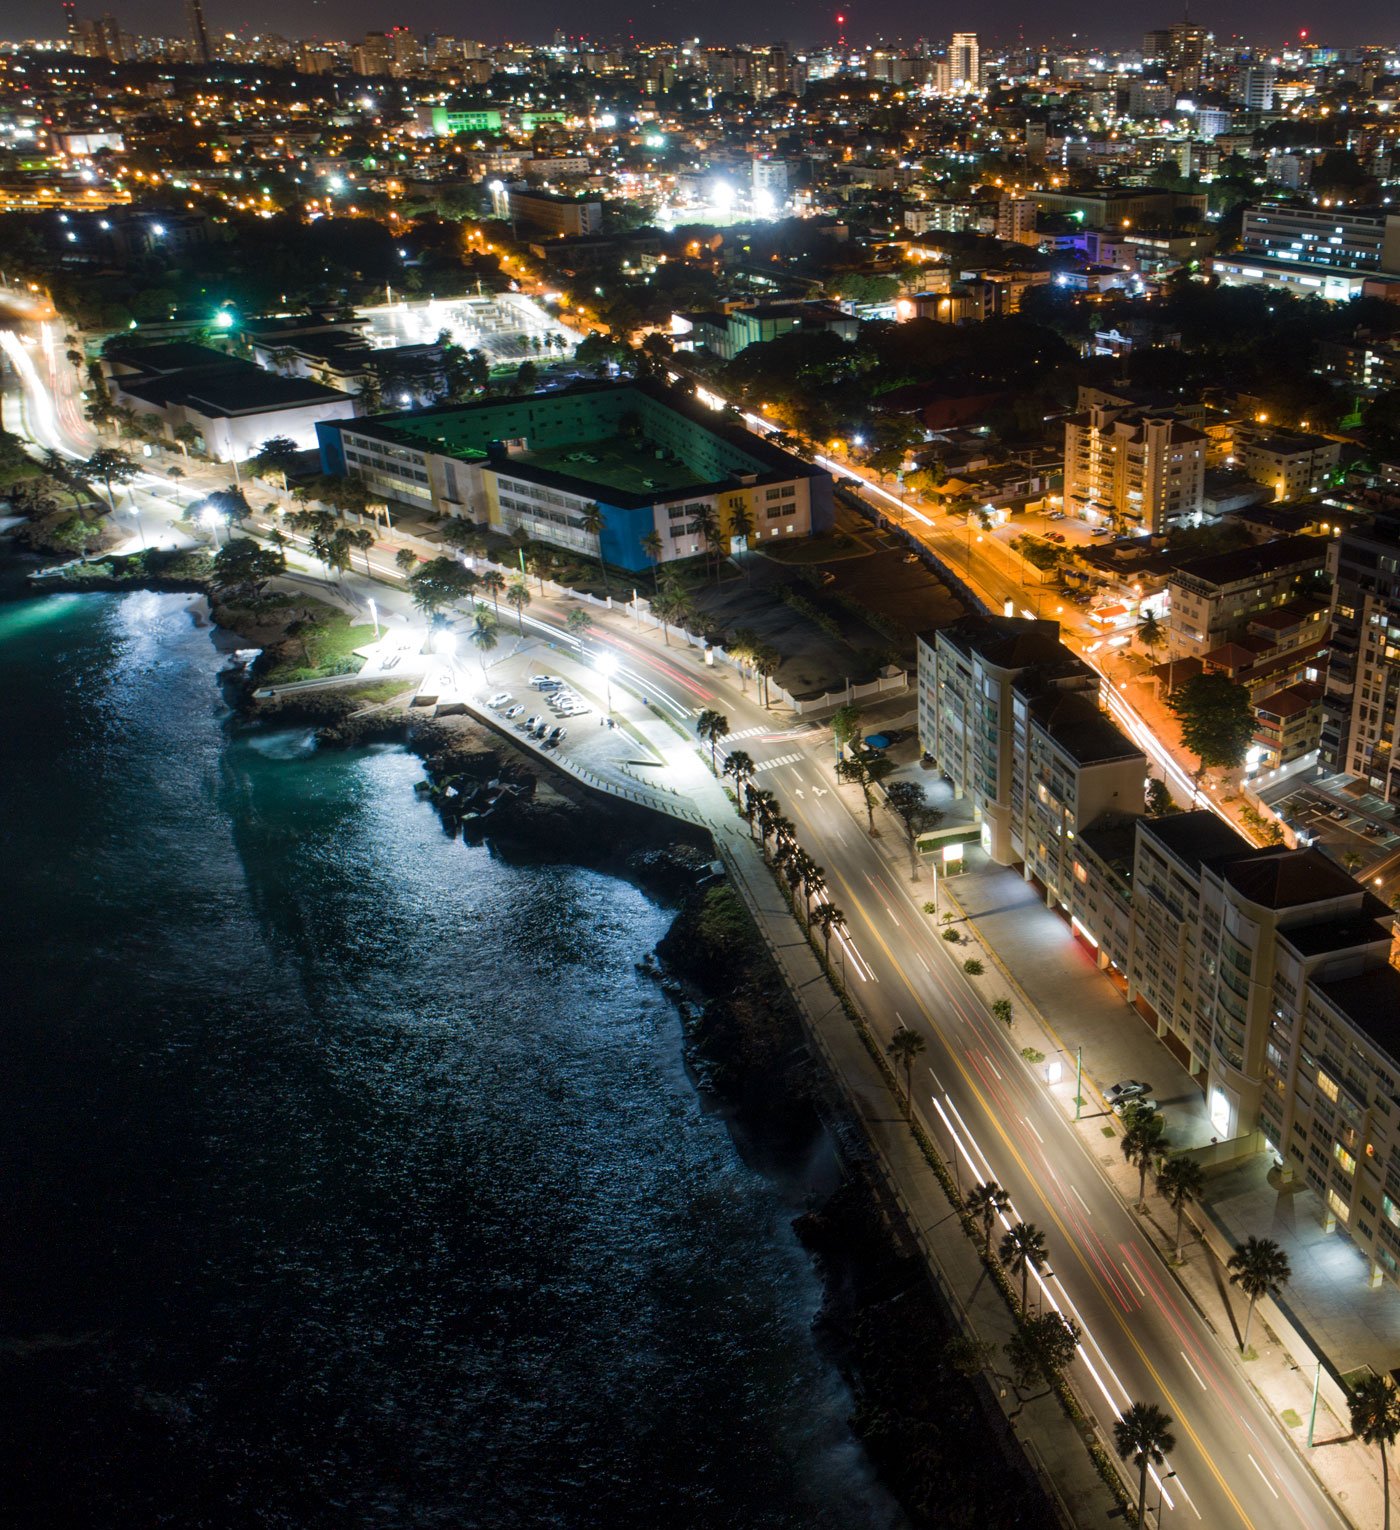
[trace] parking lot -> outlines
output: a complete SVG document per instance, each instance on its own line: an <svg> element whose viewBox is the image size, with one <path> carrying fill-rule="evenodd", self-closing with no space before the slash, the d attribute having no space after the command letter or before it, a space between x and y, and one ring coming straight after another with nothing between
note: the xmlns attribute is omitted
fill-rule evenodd
<svg viewBox="0 0 1400 1530"><path fill-rule="evenodd" d="M1376 886L1385 887L1400 869L1400 829L1390 808L1369 792L1357 794L1353 782L1350 791L1341 784L1342 777L1304 784L1284 783L1275 794L1265 793L1265 800L1299 836L1299 842L1317 845L1344 867Z"/></svg>

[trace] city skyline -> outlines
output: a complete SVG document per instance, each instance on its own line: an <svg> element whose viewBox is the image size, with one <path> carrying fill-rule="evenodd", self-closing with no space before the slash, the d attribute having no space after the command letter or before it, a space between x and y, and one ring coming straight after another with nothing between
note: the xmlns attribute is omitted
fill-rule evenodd
<svg viewBox="0 0 1400 1530"><path fill-rule="evenodd" d="M256 4L235 9L211 6L206 17L211 38L269 33L296 38L350 39L364 32L406 26L417 33L467 36L481 41L547 44L557 32L605 45L677 42L697 37L704 44L758 44L780 39L803 49L835 45L843 36L852 49L884 42L945 41L957 30L976 30L986 46L1076 46L1122 50L1137 49L1144 32L1180 21L1179 6L1136 0L1100 24L1084 25L1069 7L1047 9L1024 0L999 6L994 14L933 16L910 0L892 0L843 11L785 0L766 9L757 23L751 8L726 0L706 11L706 28L696 33L694 9L670 0L639 6L632 0L612 0L589 11L590 26L583 31L544 0L474 9L469 30L451 6L436 0L386 10L377 0L358 0L333 8L319 0L297 0L291 5ZM1262 0L1233 0L1189 16L1223 40L1236 40L1276 50L1304 39L1315 46L1386 45L1387 9L1375 0L1348 0L1323 12L1304 0L1273 6ZM153 36L186 36L190 29L188 8L177 0L135 0L129 4L79 6L80 18L112 12L126 31ZM62 36L65 10L56 0L23 0L6 15L8 40Z"/></svg>

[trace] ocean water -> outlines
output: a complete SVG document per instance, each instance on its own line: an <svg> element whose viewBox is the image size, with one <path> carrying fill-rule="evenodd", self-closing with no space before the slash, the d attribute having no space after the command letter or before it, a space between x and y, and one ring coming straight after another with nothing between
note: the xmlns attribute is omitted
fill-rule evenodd
<svg viewBox="0 0 1400 1530"><path fill-rule="evenodd" d="M0 1522L28 1526L895 1526L902 1521L846 1430L851 1398L809 1331L822 1293L789 1227L820 1164L775 1178L750 1166L686 1077L674 1009L632 966L666 929L668 913L627 880L592 869L521 862L449 839L411 787L422 769L399 748L319 753L305 734L238 734L214 681L220 661L182 596L26 596L11 566L0 594L0 865L4 865L0 1021L0 1378L8 1468L0 1476Z"/></svg>

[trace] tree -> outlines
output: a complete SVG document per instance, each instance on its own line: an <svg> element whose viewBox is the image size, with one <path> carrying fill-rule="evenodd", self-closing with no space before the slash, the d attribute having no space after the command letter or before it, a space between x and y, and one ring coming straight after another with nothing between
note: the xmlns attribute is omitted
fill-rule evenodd
<svg viewBox="0 0 1400 1530"><path fill-rule="evenodd" d="M1204 1170L1198 1162L1182 1154L1166 1159L1159 1168L1156 1182L1158 1191L1176 1213L1175 1260L1179 1263L1182 1257L1182 1242L1185 1208L1203 1198L1206 1182Z"/></svg>
<svg viewBox="0 0 1400 1530"><path fill-rule="evenodd" d="M523 612L531 603L532 597L525 579L519 575L510 581L505 593L506 602L513 607L517 615L520 635L523 639Z"/></svg>
<svg viewBox="0 0 1400 1530"><path fill-rule="evenodd" d="M533 393L537 387L539 379L539 369L533 361L527 359L521 361L516 370L515 379L517 389L523 393Z"/></svg>
<svg viewBox="0 0 1400 1530"><path fill-rule="evenodd" d="M1036 1317L1022 1319L1012 1338L1004 1347L1013 1368L1018 1386L1029 1387L1042 1380L1052 1384L1074 1359L1082 1337L1080 1326L1057 1311L1050 1311Z"/></svg>
<svg viewBox="0 0 1400 1530"><path fill-rule="evenodd" d="M468 634L469 640L479 653L483 676L485 676L487 667L487 654L498 646L497 623L493 613L485 604L477 603L474 609L471 627Z"/></svg>
<svg viewBox="0 0 1400 1530"><path fill-rule="evenodd" d="M717 775L716 753L718 742L730 732L730 723L728 717L714 709L705 709L700 713L695 725L697 733L701 739L709 743L711 752L712 768Z"/></svg>
<svg viewBox="0 0 1400 1530"><path fill-rule="evenodd" d="M844 928L846 923L843 911L833 904L823 903L818 905L812 916L812 922L820 931L823 937L823 947L824 955L829 963L829 945L832 931Z"/></svg>
<svg viewBox="0 0 1400 1530"><path fill-rule="evenodd" d="M1200 758L1199 777L1210 767L1234 769L1243 763L1253 735L1254 723L1247 688L1218 673L1202 673L1194 676L1168 698L1168 707L1181 723L1183 746Z"/></svg>
<svg viewBox="0 0 1400 1530"><path fill-rule="evenodd" d="M375 542L374 534L366 528L360 527L351 529L345 533L351 545L361 551L364 558L366 575L370 577L371 571L369 553Z"/></svg>
<svg viewBox="0 0 1400 1530"><path fill-rule="evenodd" d="M603 555L601 538L606 526L606 519L600 506L595 501L584 508L580 523L581 527L586 534L595 538L598 558L606 592L610 597L610 589L606 564Z"/></svg>
<svg viewBox="0 0 1400 1530"><path fill-rule="evenodd" d="M641 538L641 545L653 567L654 592L659 593L659 566L664 549L664 545L658 532L654 529L647 533Z"/></svg>
<svg viewBox="0 0 1400 1530"><path fill-rule="evenodd" d="M1028 1311L1028 1282L1030 1270L1041 1270L1048 1258L1044 1235L1034 1224L1018 1222L1003 1235L999 1245L999 1259L1013 1275L1019 1274L1021 1278L1021 1309L1024 1316Z"/></svg>
<svg viewBox="0 0 1400 1530"><path fill-rule="evenodd" d="M862 714L858 708L849 703L839 708L832 716L831 723L836 748L837 760L841 758L844 748L850 743L860 737L862 722Z"/></svg>
<svg viewBox="0 0 1400 1530"><path fill-rule="evenodd" d="M776 649L769 645L760 644L755 647L750 656L751 663L756 672L761 678L763 685L763 704L766 709L769 704L768 682L781 665L782 657Z"/></svg>
<svg viewBox="0 0 1400 1530"><path fill-rule="evenodd" d="M506 587L506 577L497 569L488 569L479 576L480 586L491 598L494 611L499 622L499 596Z"/></svg>
<svg viewBox="0 0 1400 1530"><path fill-rule="evenodd" d="M868 831L873 838L876 834L873 815L875 803L874 789L879 782L893 770L893 763L883 756L875 755L860 755L838 761L837 772L838 779L849 784L857 784L862 790L868 821Z"/></svg>
<svg viewBox="0 0 1400 1530"><path fill-rule="evenodd" d="M138 475L137 465L127 453L117 449L99 448L78 469L79 476L89 481L100 481L104 486L110 510L115 514L113 486L129 483Z"/></svg>
<svg viewBox="0 0 1400 1530"><path fill-rule="evenodd" d="M1146 815L1151 818L1162 817L1174 811L1174 805L1169 789L1164 781L1154 777L1149 780L1146 792Z"/></svg>
<svg viewBox="0 0 1400 1530"><path fill-rule="evenodd" d="M581 640L591 629L593 625L593 620L590 612L586 608L579 606L569 611L565 624L566 629L569 634Z"/></svg>
<svg viewBox="0 0 1400 1530"><path fill-rule="evenodd" d="M230 526L236 522L241 523L251 516L251 507L240 489L232 486L212 491L206 498L205 507L219 516Z"/></svg>
<svg viewBox="0 0 1400 1530"><path fill-rule="evenodd" d="M1383 1480L1384 1530L1389 1530L1390 1521L1387 1446L1393 1445L1400 1434L1400 1393L1391 1377L1369 1374L1353 1386L1349 1400L1350 1418L1354 1434L1367 1444L1380 1446Z"/></svg>
<svg viewBox="0 0 1400 1530"><path fill-rule="evenodd" d="M1170 1429L1172 1419L1154 1404L1134 1403L1114 1423L1114 1442L1121 1459L1132 1462L1139 1470L1139 1493L1136 1524L1143 1526L1149 1466L1163 1466L1167 1454L1175 1449L1176 1441Z"/></svg>
<svg viewBox="0 0 1400 1530"><path fill-rule="evenodd" d="M1291 1276L1291 1267L1287 1257L1276 1241L1250 1236L1227 1261L1230 1284L1239 1286L1250 1299L1242 1342L1240 1352L1245 1353L1254 1309L1259 1297L1267 1294L1277 1297Z"/></svg>
<svg viewBox="0 0 1400 1530"><path fill-rule="evenodd" d="M911 871L917 875L916 842L918 834L941 816L928 807L925 789L921 783L908 780L894 781L885 789L886 803L904 825L910 854Z"/></svg>
<svg viewBox="0 0 1400 1530"><path fill-rule="evenodd" d="M905 1082L904 1101L906 1117L912 1120L912 1061L927 1049L923 1037L907 1027L897 1032L887 1046L887 1051L897 1066L903 1065Z"/></svg>
<svg viewBox="0 0 1400 1530"><path fill-rule="evenodd" d="M469 597L475 590L477 577L452 558L441 556L422 564L408 575L408 584L413 603L424 615L429 617L450 604Z"/></svg>
<svg viewBox="0 0 1400 1530"><path fill-rule="evenodd" d="M984 1257L990 1260L990 1240L995 1220L1010 1207L1010 1195L995 1181L988 1181L974 1187L969 1193L966 1202L966 1209L973 1218L981 1221L984 1234Z"/></svg>
<svg viewBox="0 0 1400 1530"><path fill-rule="evenodd" d="M690 615L690 605L682 592L663 588L654 597L651 603L652 613L662 625L664 642L669 647L669 624L683 625Z"/></svg>
<svg viewBox="0 0 1400 1530"><path fill-rule="evenodd" d="M202 433L193 424L185 423L175 427L173 434L175 440L179 445L187 461L190 447L199 447L203 441Z"/></svg>
<svg viewBox="0 0 1400 1530"><path fill-rule="evenodd" d="M460 552L473 555L484 555L488 545L488 539L485 530L463 517L451 515L436 533L441 541Z"/></svg>
<svg viewBox="0 0 1400 1530"><path fill-rule="evenodd" d="M286 566L285 558L280 551L267 550L248 537L230 537L214 556L212 568L212 582L216 588L256 590L269 579L284 571Z"/></svg>
<svg viewBox="0 0 1400 1530"><path fill-rule="evenodd" d="M76 551L85 562L90 548L102 535L102 528L99 523L87 520L79 511L48 534L61 546Z"/></svg>
<svg viewBox="0 0 1400 1530"><path fill-rule="evenodd" d="M300 452L295 441L285 436L274 436L262 442L253 460L254 471L260 476L267 477L275 474L281 477L284 493L287 489L287 472L294 465Z"/></svg>
<svg viewBox="0 0 1400 1530"><path fill-rule="evenodd" d="M1164 636L1161 625L1155 613L1149 610L1141 619L1137 632L1137 639L1149 653L1162 643Z"/></svg>
<svg viewBox="0 0 1400 1530"><path fill-rule="evenodd" d="M722 774L735 778L736 794L743 800L744 788L753 777L755 769L755 762L750 754L742 750L734 750L727 755Z"/></svg>
<svg viewBox="0 0 1400 1530"><path fill-rule="evenodd" d="M1120 1149L1125 1160L1140 1173L1138 1209L1145 1210L1145 1185L1147 1173L1165 1153L1169 1145L1165 1132L1165 1121L1155 1110L1129 1105L1124 1114L1125 1130L1120 1142Z"/></svg>
<svg viewBox="0 0 1400 1530"><path fill-rule="evenodd" d="M405 547L400 549L395 556L395 565L399 572L406 577L410 576L418 566L419 562L418 555L410 549Z"/></svg>

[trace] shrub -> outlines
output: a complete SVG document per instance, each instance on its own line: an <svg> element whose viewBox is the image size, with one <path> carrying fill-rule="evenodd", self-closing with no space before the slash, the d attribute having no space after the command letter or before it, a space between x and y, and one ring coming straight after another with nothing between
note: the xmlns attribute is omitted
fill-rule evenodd
<svg viewBox="0 0 1400 1530"><path fill-rule="evenodd" d="M1020 1054L1027 1063L1034 1065L1044 1062L1046 1054L1033 1047L1028 1046L1022 1049Z"/></svg>
<svg viewBox="0 0 1400 1530"><path fill-rule="evenodd" d="M985 969L981 961L974 957L966 960L963 965L963 969L966 974L972 976L979 976L983 974Z"/></svg>
<svg viewBox="0 0 1400 1530"><path fill-rule="evenodd" d="M949 943L958 943L960 938L958 932L950 927L942 931L942 938Z"/></svg>
<svg viewBox="0 0 1400 1530"><path fill-rule="evenodd" d="M925 901L922 906L922 910L925 914L934 915L937 913L937 908L936 903L929 901Z"/></svg>
<svg viewBox="0 0 1400 1530"><path fill-rule="evenodd" d="M994 1017L1009 1026L1012 1022L1013 1012L1011 1003L1008 999L1000 998L993 1002L991 1006L991 1012Z"/></svg>

